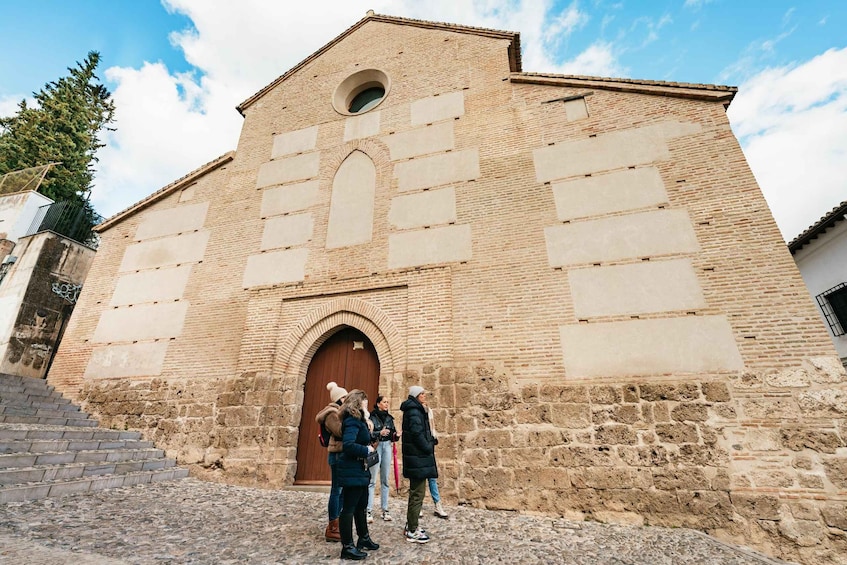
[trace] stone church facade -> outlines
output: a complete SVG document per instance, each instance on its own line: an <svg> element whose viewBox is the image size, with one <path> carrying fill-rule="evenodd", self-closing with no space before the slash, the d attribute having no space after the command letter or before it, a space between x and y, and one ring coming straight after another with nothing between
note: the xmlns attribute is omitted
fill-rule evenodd
<svg viewBox="0 0 847 565"><path fill-rule="evenodd" d="M48 379L109 425L141 430L200 477L270 487L325 482L325 457L314 438L313 407L326 405L328 380L388 396L395 415L411 383L432 390L442 490L449 500L495 509L540 511L601 520L693 527L791 560L838 563L847 550L847 378L724 114L736 91L732 87L528 73L521 69L519 34L371 14L239 106L245 120L237 148L101 224L102 243Z"/></svg>

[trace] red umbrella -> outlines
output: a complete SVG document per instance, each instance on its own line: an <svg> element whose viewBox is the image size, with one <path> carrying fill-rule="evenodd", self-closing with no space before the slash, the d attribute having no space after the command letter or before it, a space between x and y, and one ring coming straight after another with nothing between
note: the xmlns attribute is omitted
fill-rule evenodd
<svg viewBox="0 0 847 565"><path fill-rule="evenodd" d="M395 483L395 487L399 495L400 492L400 477L399 466L398 462L397 455L396 443L392 442L393 454L393 463Z"/></svg>

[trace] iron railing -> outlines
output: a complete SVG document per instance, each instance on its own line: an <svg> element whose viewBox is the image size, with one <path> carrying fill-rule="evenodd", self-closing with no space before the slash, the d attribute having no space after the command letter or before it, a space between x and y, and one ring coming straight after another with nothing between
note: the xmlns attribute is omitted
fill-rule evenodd
<svg viewBox="0 0 847 565"><path fill-rule="evenodd" d="M39 207L38 211L25 235L31 235L46 231L51 231L87 246L96 249L99 244L99 236L91 229L104 219L84 204L68 201L64 201Z"/></svg>
<svg viewBox="0 0 847 565"><path fill-rule="evenodd" d="M834 336L838 337L845 334L845 328L847 328L847 283L841 283L820 294L815 297Z"/></svg>

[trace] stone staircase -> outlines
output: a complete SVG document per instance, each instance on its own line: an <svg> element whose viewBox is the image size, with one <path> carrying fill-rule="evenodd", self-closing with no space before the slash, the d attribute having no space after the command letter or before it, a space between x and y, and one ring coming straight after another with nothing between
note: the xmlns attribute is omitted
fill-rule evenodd
<svg viewBox="0 0 847 565"><path fill-rule="evenodd" d="M151 442L141 441L139 432L111 430L98 427L98 423L47 384L45 380L0 374L0 503L59 496L186 477L188 470L175 467L175 461L164 457L164 451L154 448Z"/></svg>

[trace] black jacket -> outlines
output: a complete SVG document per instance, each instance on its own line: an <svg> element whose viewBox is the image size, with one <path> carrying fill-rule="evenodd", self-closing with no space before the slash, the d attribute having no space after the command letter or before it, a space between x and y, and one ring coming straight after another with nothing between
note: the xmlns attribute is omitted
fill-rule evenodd
<svg viewBox="0 0 847 565"><path fill-rule="evenodd" d="M434 451L435 440L432 435L427 411L417 399L411 396L401 404L400 409L403 413L402 453L403 465L403 476L410 479L418 479L437 478L438 474Z"/></svg>
<svg viewBox="0 0 847 565"><path fill-rule="evenodd" d="M373 433L374 438L378 438L381 441L397 441L396 433L396 429L393 416L392 416L386 411L376 409L370 413L370 419L374 426ZM383 428L390 430L391 433L383 439L380 433Z"/></svg>
<svg viewBox="0 0 847 565"><path fill-rule="evenodd" d="M339 485L343 487L367 487L370 480L370 472L363 467L363 459L368 453L368 446L370 442L370 431L364 419L357 419L347 414L342 423L343 429L343 452L336 465L336 475Z"/></svg>

